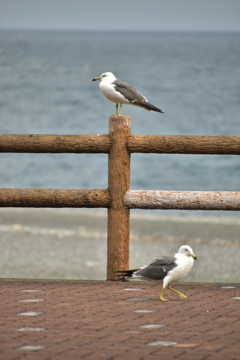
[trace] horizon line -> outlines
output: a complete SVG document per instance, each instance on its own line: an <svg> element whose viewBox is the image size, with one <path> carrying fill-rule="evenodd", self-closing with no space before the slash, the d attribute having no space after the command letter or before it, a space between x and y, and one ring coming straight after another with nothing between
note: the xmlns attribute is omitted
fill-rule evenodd
<svg viewBox="0 0 240 360"><path fill-rule="evenodd" d="M11 28L1 28L0 26L0 31L21 31L28 32L26 31L47 32L120 32L137 32L141 33L146 32L153 33L239 33L240 31L240 30L215 30L197 29L193 30L189 29L183 30L178 29L180 30L154 29L78 29L68 28L70 29L64 28Z"/></svg>

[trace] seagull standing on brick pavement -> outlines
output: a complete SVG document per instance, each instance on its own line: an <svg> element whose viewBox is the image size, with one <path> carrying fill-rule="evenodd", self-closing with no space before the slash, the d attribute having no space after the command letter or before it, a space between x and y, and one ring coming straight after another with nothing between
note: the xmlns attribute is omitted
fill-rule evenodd
<svg viewBox="0 0 240 360"><path fill-rule="evenodd" d="M120 271L116 272L118 276L133 278L137 277L144 280L148 280L161 281L161 284L159 298L162 301L169 301L163 297L163 292L166 287L177 294L182 298L186 298L187 296L176 290L171 287L170 284L171 282L178 281L185 277L189 272L193 266L194 260L197 260L197 256L193 252L192 248L188 245L184 245L179 248L178 252L173 256L161 256L147 266L144 266L139 269Z"/></svg>
<svg viewBox="0 0 240 360"><path fill-rule="evenodd" d="M106 98L112 102L116 103L116 115L118 115L118 104L120 104L120 115L122 115L122 104L128 104L140 107L145 109L149 111L155 111L163 114L162 110L149 103L147 99L129 84L116 78L112 72L106 72L101 75L92 79L94 81L100 80L99 86L101 91Z"/></svg>

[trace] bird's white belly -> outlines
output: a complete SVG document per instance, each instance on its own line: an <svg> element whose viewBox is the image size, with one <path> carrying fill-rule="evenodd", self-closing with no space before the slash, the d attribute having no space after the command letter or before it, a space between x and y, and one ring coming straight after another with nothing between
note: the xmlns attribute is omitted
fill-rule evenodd
<svg viewBox="0 0 240 360"><path fill-rule="evenodd" d="M169 283L170 283L174 281L178 281L185 277L191 269L193 265L193 259L189 257L187 257L183 256L185 257L181 259L181 263L177 261L178 262L178 266L177 267L172 269L164 279L163 284L165 288Z"/></svg>
<svg viewBox="0 0 240 360"><path fill-rule="evenodd" d="M115 90L115 86L112 84L104 84L104 82L100 82L99 87L104 96L109 100L115 103L129 104L129 102L125 97Z"/></svg>

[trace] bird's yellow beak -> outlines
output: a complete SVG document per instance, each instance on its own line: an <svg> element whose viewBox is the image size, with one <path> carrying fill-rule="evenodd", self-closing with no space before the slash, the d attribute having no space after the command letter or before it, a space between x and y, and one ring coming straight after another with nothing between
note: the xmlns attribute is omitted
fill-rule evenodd
<svg viewBox="0 0 240 360"><path fill-rule="evenodd" d="M99 78L101 77L96 77L91 80L93 81L102 80Z"/></svg>
<svg viewBox="0 0 240 360"><path fill-rule="evenodd" d="M191 257L195 260L197 260L197 256L194 254L190 254Z"/></svg>

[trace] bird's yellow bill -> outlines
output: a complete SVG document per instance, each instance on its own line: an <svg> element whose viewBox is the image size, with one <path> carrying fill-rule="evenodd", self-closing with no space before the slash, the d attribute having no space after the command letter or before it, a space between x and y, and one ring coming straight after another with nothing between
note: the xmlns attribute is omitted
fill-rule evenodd
<svg viewBox="0 0 240 360"><path fill-rule="evenodd" d="M99 78L101 77L96 77L91 80L93 81L102 80Z"/></svg>
<svg viewBox="0 0 240 360"><path fill-rule="evenodd" d="M190 254L191 257L195 260L197 260L197 256L194 254Z"/></svg>

